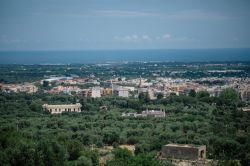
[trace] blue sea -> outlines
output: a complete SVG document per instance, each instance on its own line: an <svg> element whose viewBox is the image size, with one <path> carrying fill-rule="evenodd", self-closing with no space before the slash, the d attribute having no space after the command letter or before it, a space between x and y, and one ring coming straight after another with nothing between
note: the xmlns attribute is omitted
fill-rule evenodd
<svg viewBox="0 0 250 166"><path fill-rule="evenodd" d="M0 51L0 64L77 64L96 63L119 62L143 62L147 61L174 62L210 62L233 61L242 61L240 62L250 61L250 49L247 48L243 49L179 49L157 50L96 50L74 51Z"/></svg>

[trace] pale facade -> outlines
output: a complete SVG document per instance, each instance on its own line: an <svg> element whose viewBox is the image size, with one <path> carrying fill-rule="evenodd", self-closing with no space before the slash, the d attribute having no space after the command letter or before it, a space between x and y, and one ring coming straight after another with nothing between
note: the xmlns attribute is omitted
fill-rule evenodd
<svg viewBox="0 0 250 166"><path fill-rule="evenodd" d="M240 92L240 96L243 101L250 101L250 89L245 89Z"/></svg>
<svg viewBox="0 0 250 166"><path fill-rule="evenodd" d="M101 88L99 87L93 87L91 90L91 97L96 98L97 98L101 97Z"/></svg>
<svg viewBox="0 0 250 166"><path fill-rule="evenodd" d="M45 110L51 113L52 114L59 114L66 111L71 112L81 112L81 106L83 106L79 103L74 104L60 105L51 105L45 104L42 106L44 110Z"/></svg>
<svg viewBox="0 0 250 166"><path fill-rule="evenodd" d="M121 87L118 91L118 96L121 97L129 97L129 93L128 89L122 88Z"/></svg>
<svg viewBox="0 0 250 166"><path fill-rule="evenodd" d="M150 100L155 100L157 97L156 98L155 93L153 89L148 89L148 93Z"/></svg>

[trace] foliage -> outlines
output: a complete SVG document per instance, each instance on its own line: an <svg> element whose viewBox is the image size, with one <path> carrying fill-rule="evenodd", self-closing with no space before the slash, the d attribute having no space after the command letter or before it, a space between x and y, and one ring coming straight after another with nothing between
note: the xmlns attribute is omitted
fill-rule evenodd
<svg viewBox="0 0 250 166"><path fill-rule="evenodd" d="M225 89L219 97L210 97L208 92L196 92L191 90L188 96L179 96L173 94L164 98L162 94L159 94L156 100L150 100L148 93L140 93L138 98L120 98L113 95L108 95L101 98L93 99L88 97L84 97L62 94L44 94L41 90L34 94L18 93L0 93L0 164L6 165L98 165L100 157L98 151L94 150L95 147L102 147L106 145L112 145L116 147L120 144L131 144L135 145L135 156L128 151L117 148L113 152L113 159L107 162L107 165L162 165L155 157L156 153L160 151L162 145L169 143L184 143L203 144L207 146L207 157L211 159L219 160L221 165L250 165L250 115L237 109L240 104L245 106L245 103L240 103L238 94L232 89ZM7 66L1 66L0 78L2 82L8 83L39 80L47 74L46 70L51 70L54 74L61 75L76 73L80 76L87 76L93 73L103 79L109 76L118 75L122 75L130 77L134 77L143 73L147 76L151 75L149 71L142 70L145 64L141 64L124 66L125 70L116 70L110 74L110 68L115 68L118 66L104 67L79 65L71 66L71 69L67 70L68 66L45 66L36 65L23 67L30 69L25 71L19 66L12 66L14 72L9 72ZM60 115L52 115L43 111L41 105L45 103L53 104L70 103L74 103L77 101L81 102L83 111L82 113L64 113ZM126 112L139 113L147 108L166 110L167 118L155 118L149 117L145 118L121 117L121 113ZM171 71L186 68L179 64L169 64L168 68L169 72L165 72L163 76L168 76ZM188 72L182 75L183 78L187 77L194 78L206 75L206 73L202 73L195 74L195 67L192 72ZM102 105L108 106L108 110L99 110ZM46 89L50 88L46 84L40 89ZM151 67L152 71L160 69L157 67ZM133 74L134 68L139 69ZM172 77L181 77L177 74ZM90 85L82 85L82 87L87 87Z"/></svg>
<svg viewBox="0 0 250 166"><path fill-rule="evenodd" d="M128 150L119 148L117 148L113 151L114 155L114 158L106 163L106 166L118 166L116 165L125 166L160 166L162 165L159 160L155 159L152 155L141 154L134 156Z"/></svg>

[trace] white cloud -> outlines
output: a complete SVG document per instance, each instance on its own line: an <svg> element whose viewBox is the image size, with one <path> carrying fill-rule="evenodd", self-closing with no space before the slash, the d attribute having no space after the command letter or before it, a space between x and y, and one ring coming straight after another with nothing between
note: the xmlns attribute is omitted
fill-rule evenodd
<svg viewBox="0 0 250 166"><path fill-rule="evenodd" d="M132 40L136 41L140 38L136 35L133 35L131 36Z"/></svg>
<svg viewBox="0 0 250 166"><path fill-rule="evenodd" d="M151 40L150 36L146 35L140 35L142 36L134 34L133 35L119 36L115 36L114 39L118 41L129 42L138 42L151 41Z"/></svg>
<svg viewBox="0 0 250 166"><path fill-rule="evenodd" d="M180 19L205 19L218 20L226 19L230 18L218 12L207 11L198 9L193 9L191 10L187 10L179 11L171 13L166 14L165 18Z"/></svg>
<svg viewBox="0 0 250 166"><path fill-rule="evenodd" d="M124 42L140 43L153 42L190 42L195 40L195 39L188 37L172 36L171 34L167 33L164 34L160 36L155 36L151 37L151 36L145 34L143 35L135 35L137 34L132 35L120 36L115 36L113 39L117 41Z"/></svg>
<svg viewBox="0 0 250 166"><path fill-rule="evenodd" d="M151 41L151 39L148 35L144 35L143 34L142 39L147 41Z"/></svg>
<svg viewBox="0 0 250 166"><path fill-rule="evenodd" d="M170 39L171 37L171 35L169 34L164 34L162 37L162 39Z"/></svg>
<svg viewBox="0 0 250 166"><path fill-rule="evenodd" d="M119 17L141 17L152 16L156 15L153 13L138 11L134 11L118 10L99 10L94 12L100 16L104 16Z"/></svg>
<svg viewBox="0 0 250 166"><path fill-rule="evenodd" d="M129 36L130 35L122 37L117 37L118 40L126 41L127 42L136 42L140 39L139 38L137 35L133 35Z"/></svg>

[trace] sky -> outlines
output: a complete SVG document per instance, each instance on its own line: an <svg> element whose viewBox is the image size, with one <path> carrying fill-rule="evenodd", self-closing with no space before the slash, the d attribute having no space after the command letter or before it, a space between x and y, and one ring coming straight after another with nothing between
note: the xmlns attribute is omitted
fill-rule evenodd
<svg viewBox="0 0 250 166"><path fill-rule="evenodd" d="M177 49L210 48L250 48L250 0L0 0L0 51L9 50L72 50L107 49Z"/></svg>

